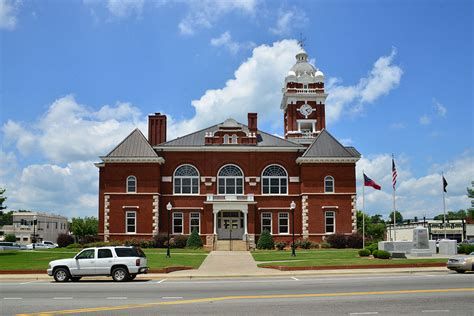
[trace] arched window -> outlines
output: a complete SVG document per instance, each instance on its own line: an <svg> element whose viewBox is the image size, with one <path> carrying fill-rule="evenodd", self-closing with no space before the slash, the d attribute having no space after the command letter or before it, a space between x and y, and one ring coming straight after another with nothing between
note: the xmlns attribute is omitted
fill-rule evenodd
<svg viewBox="0 0 474 316"><path fill-rule="evenodd" d="M225 134L223 138L224 145L225 144L229 144L230 143L229 139L229 135Z"/></svg>
<svg viewBox="0 0 474 316"><path fill-rule="evenodd" d="M287 194L288 192L287 186L288 180L288 176L286 170L282 167L278 165L268 165L264 170L262 174L262 194Z"/></svg>
<svg viewBox="0 0 474 316"><path fill-rule="evenodd" d="M232 136L232 140L231 143L233 144L237 144L237 139L238 139L237 135L233 134Z"/></svg>
<svg viewBox="0 0 474 316"><path fill-rule="evenodd" d="M136 193L137 191L137 184L136 177L134 176L128 176L127 179L127 193Z"/></svg>
<svg viewBox="0 0 474 316"><path fill-rule="evenodd" d="M325 193L334 193L334 178L331 176L326 176L324 180L324 187Z"/></svg>
<svg viewBox="0 0 474 316"><path fill-rule="evenodd" d="M241 169L235 165L226 165L222 167L218 173L218 194L227 194L232 195L239 194L243 194L243 183L244 177L243 173Z"/></svg>
<svg viewBox="0 0 474 316"><path fill-rule="evenodd" d="M199 194L199 173L195 167L191 165L185 164L187 165L182 165L177 168L174 173L174 194Z"/></svg>

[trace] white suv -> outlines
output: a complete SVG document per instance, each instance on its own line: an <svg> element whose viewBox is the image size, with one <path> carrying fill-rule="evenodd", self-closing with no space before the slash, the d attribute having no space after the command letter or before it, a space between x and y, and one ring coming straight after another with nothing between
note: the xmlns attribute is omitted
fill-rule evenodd
<svg viewBox="0 0 474 316"><path fill-rule="evenodd" d="M133 280L138 274L147 273L148 271L146 256L140 248L129 246L117 246L115 247L104 247L88 248L83 250L71 259L67 259L55 260L50 262L47 271L48 275L53 277L57 282L76 281L80 280L84 276L112 276L113 280L119 282Z"/></svg>

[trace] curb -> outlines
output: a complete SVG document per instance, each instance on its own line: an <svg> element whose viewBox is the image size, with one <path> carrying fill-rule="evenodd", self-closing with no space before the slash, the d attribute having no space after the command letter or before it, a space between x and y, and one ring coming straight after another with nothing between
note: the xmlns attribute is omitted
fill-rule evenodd
<svg viewBox="0 0 474 316"><path fill-rule="evenodd" d="M163 274L184 270L193 270L194 268L195 267L187 266L173 266L169 267L156 269L150 269L148 273L158 273ZM42 269L40 270L0 270L0 275L17 275L22 274L20 275L29 274L46 274L46 269Z"/></svg>
<svg viewBox="0 0 474 316"><path fill-rule="evenodd" d="M274 269L282 271L295 271L318 270L333 270L356 269L374 269L397 268L411 268L434 267L445 267L447 263L414 263L410 264L402 264L386 265L382 264L362 265L354 265L348 266L344 265L340 266L310 266L298 267L286 266L268 265L264 265L258 267L263 268Z"/></svg>

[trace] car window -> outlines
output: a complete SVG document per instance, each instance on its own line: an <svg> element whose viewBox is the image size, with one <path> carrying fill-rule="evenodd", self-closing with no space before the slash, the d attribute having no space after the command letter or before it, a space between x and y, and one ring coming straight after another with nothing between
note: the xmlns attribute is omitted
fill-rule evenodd
<svg viewBox="0 0 474 316"><path fill-rule="evenodd" d="M99 249L98 252L98 258L109 258L113 257L112 254L111 250L109 249Z"/></svg>
<svg viewBox="0 0 474 316"><path fill-rule="evenodd" d="M118 257L145 257L145 255L143 252L140 248L115 248L115 251Z"/></svg>
<svg viewBox="0 0 474 316"><path fill-rule="evenodd" d="M82 251L79 255L77 255L76 259L94 259L94 249L88 249L90 250L86 250Z"/></svg>

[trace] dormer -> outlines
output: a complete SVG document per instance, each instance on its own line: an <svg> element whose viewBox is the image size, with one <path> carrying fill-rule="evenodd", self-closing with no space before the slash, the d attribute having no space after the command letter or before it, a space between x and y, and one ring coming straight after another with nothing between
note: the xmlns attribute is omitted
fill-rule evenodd
<svg viewBox="0 0 474 316"><path fill-rule="evenodd" d="M221 145L225 146L238 145L242 145L253 146L257 144L257 113L249 113L249 126L246 126L237 122L237 121L231 118L228 119L221 124L217 125L216 129L213 131L206 132L205 137L205 145Z"/></svg>

